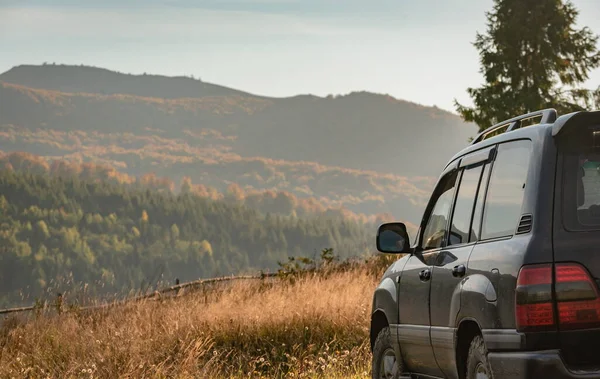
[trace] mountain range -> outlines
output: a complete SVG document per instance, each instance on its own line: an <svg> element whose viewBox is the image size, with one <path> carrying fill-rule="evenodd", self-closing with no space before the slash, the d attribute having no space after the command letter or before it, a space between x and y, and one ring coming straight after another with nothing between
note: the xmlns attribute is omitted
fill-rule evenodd
<svg viewBox="0 0 600 379"><path fill-rule="evenodd" d="M476 134L477 128L472 124L466 124L456 115L435 107L427 107L381 94L362 92L323 97L304 95L287 98L270 98L209 83L190 77L170 77L155 75L132 75L94 67L53 65L19 65L0 75L0 151L4 153L24 152L36 155L48 161L62 161L80 164L91 162L109 167L124 175L140 177L151 173L175 183L175 191L183 185L240 199L259 192L283 193L294 199L326 209L342 209L368 216L385 213L391 217L417 223L434 182L447 160ZM438 84L425 83L433 92Z"/></svg>

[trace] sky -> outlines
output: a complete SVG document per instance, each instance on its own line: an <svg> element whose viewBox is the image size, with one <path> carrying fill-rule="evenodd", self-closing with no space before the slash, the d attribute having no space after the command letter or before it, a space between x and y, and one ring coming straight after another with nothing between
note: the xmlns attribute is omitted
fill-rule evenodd
<svg viewBox="0 0 600 379"><path fill-rule="evenodd" d="M20 64L62 63L91 65L133 74L192 75L206 81L266 96L282 97L304 94L323 96L362 90L392 95L397 98L454 111L454 99L465 104L471 104L465 89L482 84L478 56L473 44L476 32L485 32L485 12L491 9L493 0L150 0L0 0L0 73ZM572 0L580 12L579 23L600 34L600 0ZM594 88L600 86L600 69L593 72L586 86Z"/></svg>

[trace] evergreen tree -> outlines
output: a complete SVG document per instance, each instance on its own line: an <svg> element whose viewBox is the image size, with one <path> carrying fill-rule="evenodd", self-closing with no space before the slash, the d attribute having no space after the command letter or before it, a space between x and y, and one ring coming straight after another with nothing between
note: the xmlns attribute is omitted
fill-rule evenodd
<svg viewBox="0 0 600 379"><path fill-rule="evenodd" d="M476 123L481 130L505 119L544 108L556 108L559 113L566 113L599 105L599 90L594 91L578 88L588 77L589 72L600 64L600 53L596 50L598 37L587 26L580 29L575 28L578 12L570 1L556 0L494 0L493 10L487 13L487 34L477 34L474 46L479 50L481 69L485 82L484 86L467 90L474 103L474 107L468 107L455 102L457 110L465 121Z"/></svg>

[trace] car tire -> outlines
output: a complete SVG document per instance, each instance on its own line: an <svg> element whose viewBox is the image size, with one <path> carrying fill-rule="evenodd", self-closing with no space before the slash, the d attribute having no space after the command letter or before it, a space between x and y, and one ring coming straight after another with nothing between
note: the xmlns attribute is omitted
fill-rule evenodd
<svg viewBox="0 0 600 379"><path fill-rule="evenodd" d="M473 379L492 378L492 371L487 356L487 349L482 336L478 335L471 342L467 360L467 379Z"/></svg>
<svg viewBox="0 0 600 379"><path fill-rule="evenodd" d="M403 366L401 358L396 357L395 351L392 345L391 335L389 327L384 327L379 333L373 347L372 368L372 379L398 379L403 370Z"/></svg>

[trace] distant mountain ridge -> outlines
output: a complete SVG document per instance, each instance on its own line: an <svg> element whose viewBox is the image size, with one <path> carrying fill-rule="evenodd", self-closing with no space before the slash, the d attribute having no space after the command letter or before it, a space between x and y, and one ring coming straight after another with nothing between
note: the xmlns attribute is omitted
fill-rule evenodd
<svg viewBox="0 0 600 379"><path fill-rule="evenodd" d="M312 197L362 213L388 212L412 222L417 221L431 184L449 158L466 145L468 138L476 134L477 128L449 112L396 99L390 96L357 91L348 95L321 97L306 95L278 99L258 96L189 78L174 78L151 75L129 75L91 67L54 65L36 66L27 65L14 68L0 75L0 151L20 151L72 160L108 163L131 175L142 175L152 172L178 182L184 177L190 177L194 183L210 185L222 191L234 182L247 190L265 190L288 191L297 196Z"/></svg>
<svg viewBox="0 0 600 379"><path fill-rule="evenodd" d="M169 99L182 98L195 98L209 96L248 96L261 97L241 91L201 81L201 80L183 76L173 77L146 74L140 75L125 74L98 67L47 64L42 66L34 65L23 65L17 66L0 75L0 81L35 88L71 93L94 93L107 95L118 94L127 94L145 97L152 97Z"/></svg>

